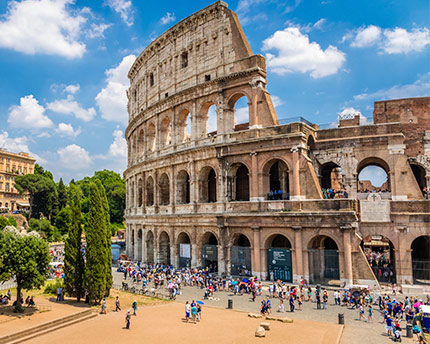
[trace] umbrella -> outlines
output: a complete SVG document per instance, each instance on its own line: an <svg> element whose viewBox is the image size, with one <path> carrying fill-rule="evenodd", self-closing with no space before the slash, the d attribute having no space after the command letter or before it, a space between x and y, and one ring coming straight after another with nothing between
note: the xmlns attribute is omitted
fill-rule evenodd
<svg viewBox="0 0 430 344"><path fill-rule="evenodd" d="M237 281L232 281L231 283L232 285L236 285L237 283Z"/></svg>
<svg viewBox="0 0 430 344"><path fill-rule="evenodd" d="M242 282L246 283L250 283L249 282L247 279L243 279Z"/></svg>
<svg viewBox="0 0 430 344"><path fill-rule="evenodd" d="M196 301L197 304L203 305L205 304L201 301Z"/></svg>

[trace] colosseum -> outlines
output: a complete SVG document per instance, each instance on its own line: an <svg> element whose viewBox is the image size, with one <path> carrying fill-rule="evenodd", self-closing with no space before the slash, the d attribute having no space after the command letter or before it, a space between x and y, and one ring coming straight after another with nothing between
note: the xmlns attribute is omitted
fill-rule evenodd
<svg viewBox="0 0 430 344"><path fill-rule="evenodd" d="M279 121L267 89L265 58L252 52L236 14L221 0L181 21L152 42L138 57L129 71L130 87L128 91L129 123L125 134L128 145L128 166L124 174L127 187L126 232L127 252L132 259L146 263L162 263L182 267L203 267L220 274L235 275L254 275L266 280L280 279L295 283L303 277L313 283L363 284L376 285L380 282L415 283L430 283L430 201L425 190L430 186L430 97L374 102L373 124L360 124L360 115L343 116L333 128L324 129L301 118ZM359 180L364 169L381 172L386 175L384 184L376 189L369 180ZM243 97L248 101L247 123L238 123L237 101Z"/></svg>

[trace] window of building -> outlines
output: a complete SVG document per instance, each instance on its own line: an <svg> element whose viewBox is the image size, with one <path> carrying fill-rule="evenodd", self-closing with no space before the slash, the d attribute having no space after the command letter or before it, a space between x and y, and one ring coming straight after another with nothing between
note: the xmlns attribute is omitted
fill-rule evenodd
<svg viewBox="0 0 430 344"><path fill-rule="evenodd" d="M26 175L27 172L27 168L24 168L24 172Z"/></svg>
<svg viewBox="0 0 430 344"><path fill-rule="evenodd" d="M6 180L9 181L10 179L10 177L8 176L6 176Z"/></svg>
<svg viewBox="0 0 430 344"><path fill-rule="evenodd" d="M2 174L1 176L0 174L0 180L4 179L3 178Z"/></svg>
<svg viewBox="0 0 430 344"><path fill-rule="evenodd" d="M189 53L185 52L181 54L181 68L186 68L188 65L188 54Z"/></svg>
<svg viewBox="0 0 430 344"><path fill-rule="evenodd" d="M211 80L211 75L205 75L205 80L206 82Z"/></svg>
<svg viewBox="0 0 430 344"><path fill-rule="evenodd" d="M6 183L5 187L5 191L8 192L10 191L10 184L8 183Z"/></svg>
<svg viewBox="0 0 430 344"><path fill-rule="evenodd" d="M8 164L6 167L6 172L9 172L10 171L10 167Z"/></svg>
<svg viewBox="0 0 430 344"><path fill-rule="evenodd" d="M155 74L151 73L149 79L150 87L154 86L154 82L155 84L154 79L154 75Z"/></svg>
<svg viewBox="0 0 430 344"><path fill-rule="evenodd" d="M4 189L3 188L3 184L4 183L0 182L0 190Z"/></svg>

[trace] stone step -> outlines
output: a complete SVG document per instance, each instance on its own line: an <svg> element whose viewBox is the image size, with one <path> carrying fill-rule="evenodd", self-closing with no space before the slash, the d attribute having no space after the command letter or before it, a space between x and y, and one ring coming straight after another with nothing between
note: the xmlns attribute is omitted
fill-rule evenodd
<svg viewBox="0 0 430 344"><path fill-rule="evenodd" d="M53 328L62 324L74 321L74 320L82 318L88 316L92 314L92 309L86 309L86 310L76 313L57 319L52 320L42 324L13 333L0 338L0 344L4 344L9 343L16 341L21 338L49 329Z"/></svg>
<svg viewBox="0 0 430 344"><path fill-rule="evenodd" d="M48 328L40 332L37 332L32 334L25 337L22 337L16 340L7 343L10 344L14 344L23 343L40 336L51 333L57 330L76 324L93 318L98 316L98 314L97 313L93 313L86 316L78 318L72 321L66 322L58 325L54 327Z"/></svg>

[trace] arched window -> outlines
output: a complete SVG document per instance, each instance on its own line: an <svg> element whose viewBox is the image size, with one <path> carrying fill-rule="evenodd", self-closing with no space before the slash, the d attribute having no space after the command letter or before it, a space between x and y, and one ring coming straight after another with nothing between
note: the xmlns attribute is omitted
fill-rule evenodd
<svg viewBox="0 0 430 344"><path fill-rule="evenodd" d="M335 198L335 192L340 191L344 189L343 185L342 174L341 168L337 164L332 162L328 162L321 166L320 171L320 181L324 199L325 198Z"/></svg>
<svg viewBox="0 0 430 344"><path fill-rule="evenodd" d="M190 178L188 173L184 170L183 170L178 173L177 178L177 191L176 202L179 204L186 204L190 203Z"/></svg>
<svg viewBox="0 0 430 344"><path fill-rule="evenodd" d="M182 143L190 141L191 137L191 114L188 110L184 109L179 114L178 118L177 129L178 143Z"/></svg>
<svg viewBox="0 0 430 344"><path fill-rule="evenodd" d="M154 181L152 177L150 176L149 176L146 181L146 206L153 206L154 204Z"/></svg>
<svg viewBox="0 0 430 344"><path fill-rule="evenodd" d="M169 179L166 173L163 173L160 178L158 185L159 185L159 199L160 205L168 205L170 202L170 186Z"/></svg>
<svg viewBox="0 0 430 344"><path fill-rule="evenodd" d="M166 146L171 144L171 125L170 118L166 116L162 121L161 123L160 138L160 142L162 146Z"/></svg>
<svg viewBox="0 0 430 344"><path fill-rule="evenodd" d="M155 125L151 122L150 124L149 122L147 133L147 147L150 152L154 152L155 151L156 139L156 130Z"/></svg>
<svg viewBox="0 0 430 344"><path fill-rule="evenodd" d="M142 207L143 203L143 192L142 179L139 179L138 182L138 196L137 194L138 200L138 207Z"/></svg>
<svg viewBox="0 0 430 344"><path fill-rule="evenodd" d="M241 201L249 201L249 172L247 167L243 164L232 164L231 171L228 180L228 192L230 200Z"/></svg>
<svg viewBox="0 0 430 344"><path fill-rule="evenodd" d="M339 272L339 258L338 247L335 241L330 237L323 235L319 235L311 241L308 251L310 279L310 283L322 283L327 284L331 280L339 280L340 273Z"/></svg>
<svg viewBox="0 0 430 344"><path fill-rule="evenodd" d="M387 194L391 191L389 177L389 168L385 161L381 159L377 158L369 158L362 161L358 166L357 173L358 171L358 183L357 188L358 193L367 193L374 192L387 193Z"/></svg>
<svg viewBox="0 0 430 344"><path fill-rule="evenodd" d="M273 159L266 163L263 169L263 173L264 177L263 182L263 186L266 197L266 199L272 200L276 200L289 199L289 170L287 165L281 160L277 159Z"/></svg>
<svg viewBox="0 0 430 344"><path fill-rule="evenodd" d="M183 52L181 55L181 68L186 68L188 65L188 54L187 52Z"/></svg>
<svg viewBox="0 0 430 344"><path fill-rule="evenodd" d="M154 74L152 73L150 73L149 80L149 85L150 87L154 86L155 83L154 78Z"/></svg>
<svg viewBox="0 0 430 344"><path fill-rule="evenodd" d="M137 147L138 149L138 158L142 158L144 154L145 150L145 146L144 144L145 140L144 131L142 128L139 132L138 137Z"/></svg>
<svg viewBox="0 0 430 344"><path fill-rule="evenodd" d="M234 112L234 131L247 130L249 127L249 106L247 97L241 94L237 94L230 99L229 106Z"/></svg>
<svg viewBox="0 0 430 344"><path fill-rule="evenodd" d="M217 189L216 174L212 167L206 167L201 170L199 178L199 193L201 202L217 202Z"/></svg>
<svg viewBox="0 0 430 344"><path fill-rule="evenodd" d="M199 138L203 138L215 136L217 133L217 117L216 106L214 102L210 101L203 104L197 117L197 135Z"/></svg>

